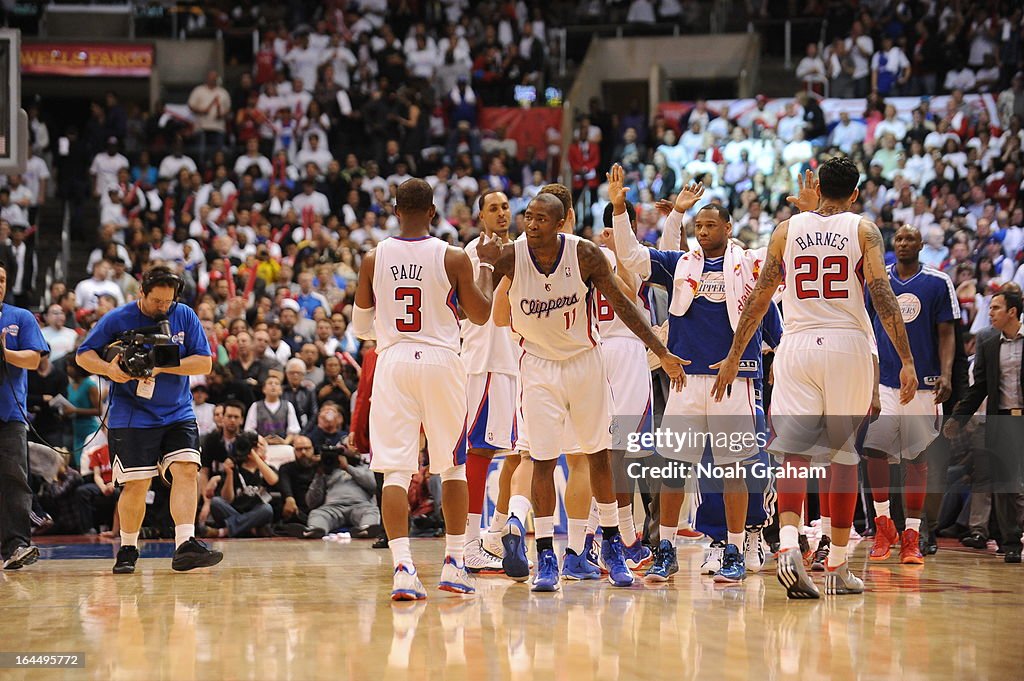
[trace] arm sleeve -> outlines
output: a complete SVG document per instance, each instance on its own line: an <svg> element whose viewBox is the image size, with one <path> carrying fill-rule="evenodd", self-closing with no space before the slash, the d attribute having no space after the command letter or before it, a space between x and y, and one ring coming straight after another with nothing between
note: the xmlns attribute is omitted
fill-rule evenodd
<svg viewBox="0 0 1024 681"><path fill-rule="evenodd" d="M658 243L659 249L666 250L679 250L681 242L682 227L685 214L677 211L674 209L666 218L663 229L663 233Z"/></svg>
<svg viewBox="0 0 1024 681"><path fill-rule="evenodd" d="M959 320L961 316L959 303L951 280L947 277L942 277L942 288L938 289L934 297L936 309L935 310L935 318L937 322L946 322L955 320Z"/></svg>
<svg viewBox="0 0 1024 681"><path fill-rule="evenodd" d="M616 254L619 260L626 269L639 275L645 280L650 279L652 266L651 257L647 249L640 244L634 232L627 213L613 215L612 222Z"/></svg>

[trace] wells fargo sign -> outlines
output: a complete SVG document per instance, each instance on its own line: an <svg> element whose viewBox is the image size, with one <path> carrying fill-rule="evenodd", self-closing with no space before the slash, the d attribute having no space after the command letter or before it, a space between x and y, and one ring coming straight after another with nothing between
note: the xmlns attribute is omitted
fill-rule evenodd
<svg viewBox="0 0 1024 681"><path fill-rule="evenodd" d="M52 43L21 44L21 70L24 75L36 75L86 77L104 76L111 77L149 77L154 64L154 49L152 45Z"/></svg>

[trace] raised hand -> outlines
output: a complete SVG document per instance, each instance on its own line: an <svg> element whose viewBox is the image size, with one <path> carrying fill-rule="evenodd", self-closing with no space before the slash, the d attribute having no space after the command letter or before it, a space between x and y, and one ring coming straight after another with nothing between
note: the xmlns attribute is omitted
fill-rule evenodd
<svg viewBox="0 0 1024 681"><path fill-rule="evenodd" d="M690 209L700 200L704 193L705 188L702 182L692 182L685 186L677 195L674 206L675 210L681 213L685 212Z"/></svg>
<svg viewBox="0 0 1024 681"><path fill-rule="evenodd" d="M798 209L802 212L817 210L819 200L818 187L819 183L812 170L807 170L803 176L797 175L798 185L798 196L788 196L786 201Z"/></svg>
<svg viewBox="0 0 1024 681"><path fill-rule="evenodd" d="M609 201L615 208L617 213L620 208L624 210L627 192L624 183L625 173L623 167L617 163L611 167L610 171L606 175L608 186Z"/></svg>

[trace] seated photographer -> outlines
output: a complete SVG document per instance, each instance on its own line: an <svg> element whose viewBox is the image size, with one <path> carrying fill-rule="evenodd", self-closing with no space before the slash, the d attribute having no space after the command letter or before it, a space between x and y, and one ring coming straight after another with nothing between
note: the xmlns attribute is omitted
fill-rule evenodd
<svg viewBox="0 0 1024 681"><path fill-rule="evenodd" d="M282 389L281 379L275 375L271 375L266 380L263 386L264 399L253 403L249 409L245 422L245 430L253 431L267 439L268 444L291 444L294 437L300 433L300 427L293 404L281 399Z"/></svg>
<svg viewBox="0 0 1024 681"><path fill-rule="evenodd" d="M199 525L204 525L211 511L211 500L215 496L223 468L223 463L234 450L234 443L242 429L245 413L245 406L240 402L231 400L219 406L222 410L219 429L203 437L201 451L201 466L199 474L199 489L202 495L202 506L197 521Z"/></svg>
<svg viewBox="0 0 1024 681"><path fill-rule="evenodd" d="M316 427L309 432L309 436L315 448L321 450L326 446L340 445L348 434L340 408L334 402L325 402L321 408L317 418Z"/></svg>
<svg viewBox="0 0 1024 681"><path fill-rule="evenodd" d="M195 538L195 512L198 502L198 472L201 464L199 435L189 387L189 376L210 374L213 358L205 331L194 309L175 302L185 282L166 267L152 266L143 277L140 298L103 316L78 349L78 364L87 371L113 380L108 417L108 435L114 482L124 486L118 504L122 540L113 570L115 574L133 574L139 555L137 546L152 477L160 476L171 480L170 509L173 518L176 550L170 566L178 572L218 564L224 556Z"/></svg>
<svg viewBox="0 0 1024 681"><path fill-rule="evenodd" d="M309 511L306 501L306 494L316 473L320 458L311 441L308 437L300 435L295 438L292 443L295 456L295 460L282 465L279 470L279 480L277 488L283 498L282 521L286 522L306 524Z"/></svg>
<svg viewBox="0 0 1024 681"><path fill-rule="evenodd" d="M278 473L264 461L267 440L253 431L244 431L235 438L233 452L223 463L223 472L220 482L218 495L211 500L211 513L217 525L223 525L218 529L208 528L207 537L233 537L246 536L250 531L267 527L273 520L274 513L270 502L272 498L269 488L277 484L279 480Z"/></svg>
<svg viewBox="0 0 1024 681"><path fill-rule="evenodd" d="M83 526L82 502L76 491L83 483L82 477L77 469L69 465L68 457L65 456L57 472L56 479L51 481L32 476L33 481L37 483L34 491L42 508L52 519L53 523L51 533L58 534L80 534L88 531L89 526Z"/></svg>
<svg viewBox="0 0 1024 681"><path fill-rule="evenodd" d="M349 527L353 537L361 538L376 537L381 529L381 516L374 499L376 485L373 473L365 463L342 445L325 447L320 450L320 464L306 495L306 501L310 510L306 524L292 523L285 526L285 532L291 536L309 539L315 539L342 528Z"/></svg>

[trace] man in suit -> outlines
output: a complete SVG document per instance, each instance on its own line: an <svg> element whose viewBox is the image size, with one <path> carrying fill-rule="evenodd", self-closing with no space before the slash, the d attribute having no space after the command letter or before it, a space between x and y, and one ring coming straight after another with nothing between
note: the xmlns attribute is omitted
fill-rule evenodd
<svg viewBox="0 0 1024 681"><path fill-rule="evenodd" d="M989 312L993 333L980 335L977 344L973 383L953 410L953 417L945 423L944 432L948 438L954 437L987 397L986 416L985 450L979 454L975 465L990 466L993 494L992 501L1006 563L1021 563L1021 526L1017 516L1016 499L1021 490L1021 475L1020 443L1024 438L1024 375L1022 357L1024 349L1024 331L1020 319L1023 306L1020 291L1004 289L993 296Z"/></svg>
<svg viewBox="0 0 1024 681"><path fill-rule="evenodd" d="M36 252L33 245L26 240L26 226L21 224L11 224L10 244L6 244L0 252L0 258L4 259L8 270L9 286L5 302L27 309L32 308L39 303L35 293L35 282L37 266Z"/></svg>

